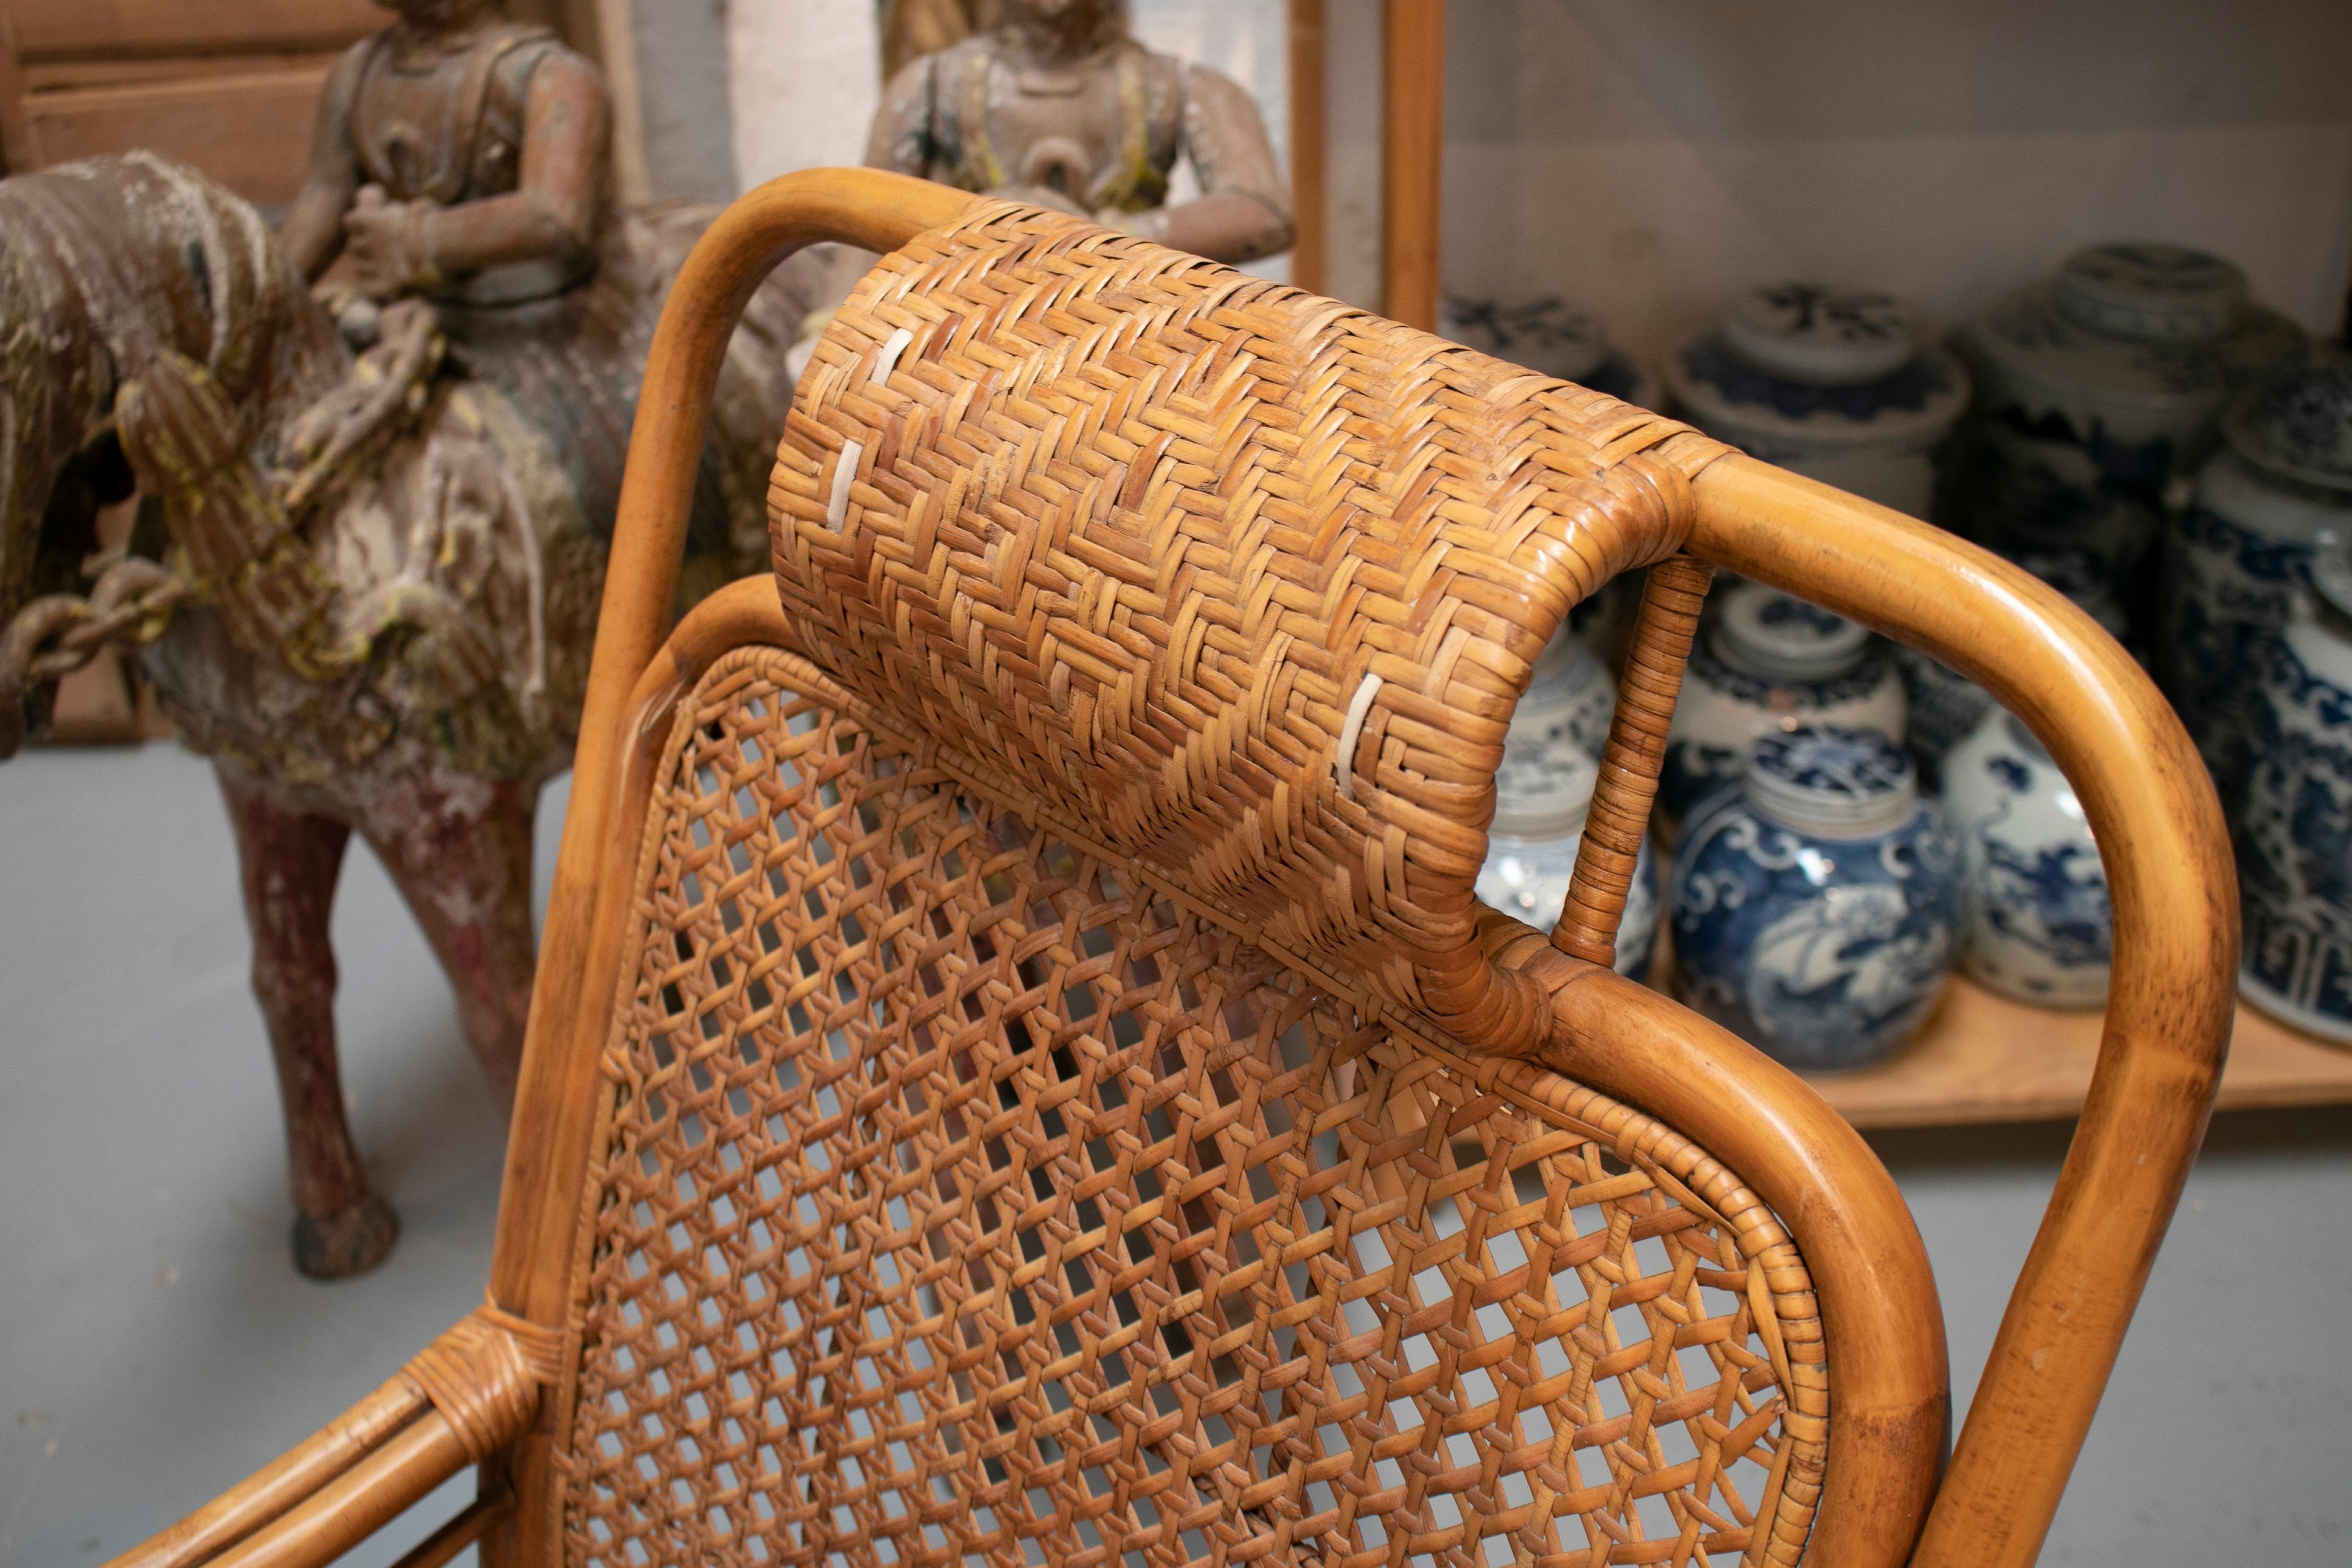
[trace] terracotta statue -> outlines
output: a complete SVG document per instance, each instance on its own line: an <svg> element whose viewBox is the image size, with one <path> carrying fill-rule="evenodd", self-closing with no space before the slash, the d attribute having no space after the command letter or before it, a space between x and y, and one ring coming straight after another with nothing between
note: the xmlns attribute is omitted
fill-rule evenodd
<svg viewBox="0 0 2352 1568"><path fill-rule="evenodd" d="M281 245L307 279L317 280L341 256L355 292L377 301L415 294L472 304L508 304L558 293L581 282L594 268L594 243L605 204L610 110L598 73L542 27L509 22L497 0L379 0L399 12L401 22L351 49L333 73L322 100L307 177L280 233Z"/></svg>
<svg viewBox="0 0 2352 1568"><path fill-rule="evenodd" d="M667 282L715 208L604 211L604 94L591 67L478 0L400 0L401 23L346 58L325 100L310 180L278 241L248 205L191 172L148 154L89 161L0 184L0 758L40 721L58 677L107 641L140 647L137 662L188 744L214 757L239 850L259 998L285 1098L299 1268L328 1277L372 1268L393 1245L397 1221L368 1187L344 1118L334 1043L329 910L347 838L357 829L389 868L456 987L461 1027L498 1096L512 1100L533 965L530 863L537 793L571 758L637 382ZM724 374L692 531L688 597L764 564L766 468L791 396L782 363L824 269L814 255L789 263L752 301ZM136 493L141 510L130 550L81 595L97 508Z"/></svg>
<svg viewBox="0 0 2352 1568"><path fill-rule="evenodd" d="M997 0L993 26L901 68L887 83L868 145L866 163L958 186L1059 208L1223 262L1248 261L1288 248L1295 231L1290 198L1255 105L1242 87L1218 72L1151 52L1129 36L1121 0ZM1196 199L1166 206L1171 173L1189 156L1202 194Z"/></svg>

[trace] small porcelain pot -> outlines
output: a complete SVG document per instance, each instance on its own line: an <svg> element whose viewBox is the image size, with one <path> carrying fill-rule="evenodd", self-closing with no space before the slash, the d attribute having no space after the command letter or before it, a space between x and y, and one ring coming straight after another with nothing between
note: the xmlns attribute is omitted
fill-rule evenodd
<svg viewBox="0 0 2352 1568"><path fill-rule="evenodd" d="M2313 561L2335 539L2352 539L2352 365L2333 356L2304 355L2275 365L2231 411L2224 426L2228 446L2200 470L2192 503L2177 517L2166 538L2162 634L2157 640L2158 678L2212 771L2226 807L2234 810L2241 795L2260 694L2280 633L2308 601Z"/></svg>
<svg viewBox="0 0 2352 1568"><path fill-rule="evenodd" d="M2105 1005L2112 956L2112 923L2108 887L2097 848L2076 795L2042 743L2021 721L1996 710L1948 758L1943 805L1961 850L1961 963L1965 972L1997 992L2031 1005L2053 1008L2092 1008Z"/></svg>
<svg viewBox="0 0 2352 1568"><path fill-rule="evenodd" d="M2011 559L2032 553L2081 554L2128 605L2140 596L2136 576L2157 539L2170 485L2194 469L2214 445L2226 400L2260 368L2300 342L2300 331L2284 317L2251 303L2243 273L2221 258L2185 247L2156 244L2111 244L2086 248L2069 258L2058 277L2016 294L1966 327L1956 341L1975 376L1977 398L1960 485L1960 531Z"/></svg>
<svg viewBox="0 0 2352 1568"><path fill-rule="evenodd" d="M1940 787L1946 754L1979 727L1998 706L1990 693L1927 655L1898 644L1890 652L1903 680L1907 703L1906 739L1919 767L1922 783L1931 788ZM2078 557L2029 557L2019 563L2064 594L2129 650L2132 640L2130 629L2107 584L2092 576L2088 563Z"/></svg>
<svg viewBox="0 0 2352 1568"><path fill-rule="evenodd" d="M1660 799L1670 816L1683 817L1710 795L1740 781L1749 745L1760 735L1806 722L1874 730L1899 742L1905 732L1906 704L1901 679L1881 642L1854 623L1762 584L1741 582L1717 594L1712 620L1695 644L1669 732Z"/></svg>
<svg viewBox="0 0 2352 1568"><path fill-rule="evenodd" d="M1889 296L1866 290L1790 282L1756 289L1732 301L1720 328L1686 344L1667 364L1668 389L1682 415L1710 434L1759 458L1917 517L1927 517L1935 487L1934 454L1969 403L1969 377L1958 359L1938 348L1920 346L1909 314Z"/></svg>
<svg viewBox="0 0 2352 1568"><path fill-rule="evenodd" d="M1554 296L1507 304L1496 300L1448 297L1442 307L1441 335L1467 347L1645 408L1663 408L1663 392L1657 381L1634 358L1612 344L1601 318Z"/></svg>
<svg viewBox="0 0 2352 1568"><path fill-rule="evenodd" d="M2247 1000L2295 1026L2341 1044L2352 1045L2352 559L2338 546L2312 568L2316 600L2309 615L2294 619L2273 644L2237 833L2243 921L2241 988Z"/></svg>
<svg viewBox="0 0 2352 1568"><path fill-rule="evenodd" d="M1585 818L1580 813L1566 834L1530 841L1490 833L1488 852L1475 888L1479 900L1549 934L1559 918L1572 879ZM1659 878L1651 840L1645 834L1637 857L1635 874L1619 924L1613 969L1632 979L1647 980L1654 961L1660 910Z"/></svg>
<svg viewBox="0 0 2352 1568"><path fill-rule="evenodd" d="M1475 889L1484 901L1548 932L1557 921L1569 889L1614 703L1614 684L1594 656L1562 633L1539 658L1528 692L1514 713L1496 775L1496 809L1490 829L1488 852ZM1618 931L1616 970L1637 979L1647 975L1658 918L1657 875L1646 835Z"/></svg>
<svg viewBox="0 0 2352 1568"><path fill-rule="evenodd" d="M1863 1067L1888 1056L1919 1026L1940 993L1954 959L1958 849L1937 808L1918 798L1911 762L1900 745L1872 731L1802 726L1756 742L1742 790L1718 798L1686 828L1669 881L1677 996L1792 1068L1828 1070Z"/></svg>

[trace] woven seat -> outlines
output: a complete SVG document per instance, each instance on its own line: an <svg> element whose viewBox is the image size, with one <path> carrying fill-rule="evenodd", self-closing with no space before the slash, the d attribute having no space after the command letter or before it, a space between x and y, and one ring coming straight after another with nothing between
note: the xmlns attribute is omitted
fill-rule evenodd
<svg viewBox="0 0 2352 1568"><path fill-rule="evenodd" d="M2080 1441L2210 1106L2235 959L2218 812L2176 725L2113 643L2031 580L1924 527L1748 461L1675 423L1345 308L1066 217L877 175L821 172L755 192L714 229L676 291L646 380L534 1010L488 1301L358 1408L222 1501L121 1560L152 1567L325 1562L469 1462L482 1498L411 1558L430 1564L475 1540L499 1563L1156 1564L2030 1563ZM1815 597L1962 663L2042 729L2088 804L2116 890L2118 968L2098 1089L1947 1477L1943 1334L1922 1247L1883 1168L1801 1080L1606 966L1710 559ZM771 495L776 575L716 595L660 641L711 372L741 298L780 253L815 237L887 250L819 342L781 444ZM1574 891L1550 933L1480 907L1473 897L1505 729L1537 655L1572 605L1621 571L1652 568Z"/></svg>

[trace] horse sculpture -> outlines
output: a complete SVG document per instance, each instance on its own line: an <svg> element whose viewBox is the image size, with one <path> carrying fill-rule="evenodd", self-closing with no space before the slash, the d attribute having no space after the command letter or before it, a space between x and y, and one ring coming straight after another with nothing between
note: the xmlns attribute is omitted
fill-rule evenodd
<svg viewBox="0 0 2352 1568"><path fill-rule="evenodd" d="M373 1268L396 1240L397 1216L368 1186L344 1116L334 1039L329 910L348 836L356 829L382 858L451 979L464 1035L501 1103L512 1103L534 960L530 906L532 824L539 788L571 760L637 383L660 302L679 262L716 209L666 205L619 212L605 225L594 281L554 299L492 313L409 301L384 308L375 343L356 353L306 289L255 209L190 170L137 153L0 181L0 759L43 722L58 675L109 638L127 645L185 742L213 758L236 840L254 953L253 982L275 1053L289 1144L296 1266L314 1277L342 1277ZM805 255L753 299L728 363L700 474L688 599L764 563L766 468L792 391L780 368L826 263ZM93 559L98 510L136 496L139 512L127 552ZM464 374L475 350L497 375Z"/></svg>

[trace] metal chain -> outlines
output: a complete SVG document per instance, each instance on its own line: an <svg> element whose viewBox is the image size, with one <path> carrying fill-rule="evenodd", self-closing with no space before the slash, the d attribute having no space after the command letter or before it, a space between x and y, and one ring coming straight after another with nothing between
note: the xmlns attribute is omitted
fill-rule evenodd
<svg viewBox="0 0 2352 1568"><path fill-rule="evenodd" d="M48 595L26 605L0 640L0 689L22 691L69 674L88 664L106 647L141 647L156 642L169 625L174 606L190 592L190 584L153 561L127 556L105 569L88 599L69 595Z"/></svg>

